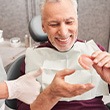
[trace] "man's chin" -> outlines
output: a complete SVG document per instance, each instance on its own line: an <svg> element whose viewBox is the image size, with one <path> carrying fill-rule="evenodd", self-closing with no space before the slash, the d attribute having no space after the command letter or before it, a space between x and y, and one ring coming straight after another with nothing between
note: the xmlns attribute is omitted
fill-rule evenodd
<svg viewBox="0 0 110 110"><path fill-rule="evenodd" d="M72 48L74 44L69 45L71 44L70 43L65 45L57 44L58 45L53 44L53 45L57 50L61 52L65 52L71 50L71 48Z"/></svg>
<svg viewBox="0 0 110 110"><path fill-rule="evenodd" d="M61 52L66 52L70 50L71 50L72 46L67 48L68 47L65 48L63 47L61 48L62 47L58 48L57 46L57 50Z"/></svg>

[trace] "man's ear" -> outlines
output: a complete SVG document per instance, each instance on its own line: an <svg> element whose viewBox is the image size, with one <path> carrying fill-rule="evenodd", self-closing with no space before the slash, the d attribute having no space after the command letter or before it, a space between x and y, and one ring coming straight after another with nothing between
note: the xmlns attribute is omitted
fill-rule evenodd
<svg viewBox="0 0 110 110"><path fill-rule="evenodd" d="M44 32L45 34L46 32L46 31L43 24L42 25L42 29Z"/></svg>

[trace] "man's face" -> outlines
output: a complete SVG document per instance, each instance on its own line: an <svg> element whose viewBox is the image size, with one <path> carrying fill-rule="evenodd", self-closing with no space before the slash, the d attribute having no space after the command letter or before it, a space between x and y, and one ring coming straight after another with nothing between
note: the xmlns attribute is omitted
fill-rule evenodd
<svg viewBox="0 0 110 110"><path fill-rule="evenodd" d="M64 0L64 1L57 3L48 3L45 5L42 18L43 18L43 24L42 24L44 32L46 32L48 34L48 38L51 43L54 47L60 51L68 51L73 45L77 37L78 26L77 15L77 14L73 6L70 2L69 0Z"/></svg>

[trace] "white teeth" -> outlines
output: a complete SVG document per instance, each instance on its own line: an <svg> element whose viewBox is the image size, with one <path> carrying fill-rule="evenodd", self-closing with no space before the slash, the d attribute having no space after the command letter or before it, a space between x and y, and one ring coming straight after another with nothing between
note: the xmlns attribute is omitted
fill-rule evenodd
<svg viewBox="0 0 110 110"><path fill-rule="evenodd" d="M59 41L66 42L69 38L69 37L65 39L59 39Z"/></svg>

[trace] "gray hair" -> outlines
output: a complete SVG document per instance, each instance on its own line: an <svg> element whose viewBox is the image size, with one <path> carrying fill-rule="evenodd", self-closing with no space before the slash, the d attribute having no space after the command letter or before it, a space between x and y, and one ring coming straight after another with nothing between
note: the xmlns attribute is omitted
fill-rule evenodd
<svg viewBox="0 0 110 110"><path fill-rule="evenodd" d="M44 9L45 4L49 2L61 2L61 0L43 0L40 5L40 12L42 17L42 13ZM76 10L76 14L77 13L78 3L77 5L77 0L70 0L71 4L72 3Z"/></svg>

